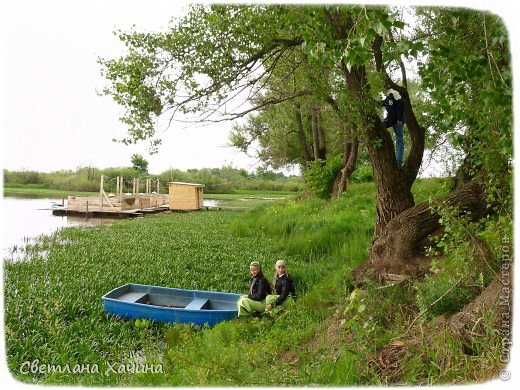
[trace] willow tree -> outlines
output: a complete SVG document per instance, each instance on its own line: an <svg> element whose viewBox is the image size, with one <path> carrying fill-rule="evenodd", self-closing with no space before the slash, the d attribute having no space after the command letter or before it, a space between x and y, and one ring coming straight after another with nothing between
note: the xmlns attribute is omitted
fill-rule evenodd
<svg viewBox="0 0 520 390"><path fill-rule="evenodd" d="M428 58L423 58L419 65L422 85L428 97L427 115L434 119L430 130L445 134L454 148L459 148L465 156L464 172L465 182L457 191L433 203L469 216L473 220L477 220L491 213L500 213L508 218L512 217L511 201L512 191L512 97L510 57L507 31L499 18L492 14L453 9L419 9L420 26L415 33L415 38L424 43L424 51ZM430 204L422 204L405 211L383 227L382 235L373 243L371 259L378 259L377 253L395 253L393 258L410 259L435 231L442 231L439 216L431 211ZM413 132L413 120L408 123L411 137L415 133L423 136L422 131ZM387 79L386 84L392 86L392 81ZM394 87L405 94L405 89ZM421 256L415 256L416 260L421 261ZM383 64L381 59L375 63Z"/></svg>
<svg viewBox="0 0 520 390"><path fill-rule="evenodd" d="M234 145L246 153L251 151L263 162L277 168L299 165L304 177L312 176L314 172L308 172L309 168L320 170L326 169L335 175L330 183L316 183L324 197L339 196L346 191L347 182L354 170L357 162L359 145L357 132L353 128L346 126L344 115L345 110L338 106L345 95L344 84L340 75L335 67L323 62L320 67L299 49L287 63L278 65L273 71L264 87L266 91L265 95L249 99L252 105L256 106L266 99L277 99L287 91L305 91L305 95L274 105L266 105L253 113L249 114L246 122L234 126L231 140ZM290 69L290 78L286 71ZM316 172L322 178L322 173Z"/></svg>
<svg viewBox="0 0 520 390"><path fill-rule="evenodd" d="M256 115L250 115L245 123L234 125L231 136L231 140L234 146L247 153L252 154L265 164L276 169L292 166L299 166L304 172L308 165L310 161L325 160L331 153L330 146L334 147L334 141L329 134L330 125L328 119L328 112L324 112L320 105L313 101L302 101L298 99L291 102L286 102L260 110Z"/></svg>
<svg viewBox="0 0 520 390"><path fill-rule="evenodd" d="M463 52L438 30L438 37L420 33L438 27L428 24L413 37L406 38L402 32L405 25L397 13L386 8L351 6L233 6L193 6L181 20L174 21L165 33L118 32L119 36L128 48L128 54L116 60L101 60L104 75L111 83L104 91L127 109L122 119L129 127L127 141L151 140L153 148L158 145L155 124L158 116L171 122L180 114L198 113L200 120L229 120L241 117L265 107L316 95L316 88L287 88L266 94L272 77L283 75L289 80L296 75L303 62L316 74L327 68L329 76L321 90L327 93L321 97L337 110L345 129L353 129L368 151L377 190L377 217L368 264L380 274L408 272L412 274L423 259L417 246L439 227L439 218L427 204L416 206L411 189L423 160L427 128L421 124L414 112L414 101L408 92L405 71L395 79L392 67L404 68L401 62L402 55L426 59L425 71L443 72L433 58L452 64L465 63ZM470 51L474 49L483 60L469 62L477 70L481 81L500 76L503 82L500 87L510 91L509 65L499 21L493 18L493 29L460 30L456 18L452 18L455 34L474 34L472 45L464 48ZM392 137L382 122L380 102L381 92L391 87L399 91L406 101L405 109L410 140L408 156L402 170L398 169ZM446 198L445 202L477 218L487 213L486 191L479 180L472 180L463 187ZM448 94L446 80L430 76L432 100L439 96L438 89ZM253 104L244 108L235 98L248 96ZM446 112L451 111L452 105L439 99L436 103ZM472 84L460 79L460 91L471 90ZM460 118L468 133L473 134L472 124ZM493 89L485 90L494 99ZM492 110L492 104L483 106ZM507 98L501 104L509 104Z"/></svg>
<svg viewBox="0 0 520 390"><path fill-rule="evenodd" d="M324 65L321 69L308 63L307 56L299 50L294 52L291 58L280 59L263 85L263 92L249 98L248 103L259 108L248 115L245 122L234 125L231 140L234 145L245 152L258 143L259 148L254 152L261 161L276 168L298 165L304 172L310 161L326 160L328 156L336 153L336 142L334 131L339 122L333 107L326 101L331 92L329 85L331 69ZM294 95L301 93L301 96L287 100L283 99L288 90ZM268 103L274 100L282 101L275 105Z"/></svg>

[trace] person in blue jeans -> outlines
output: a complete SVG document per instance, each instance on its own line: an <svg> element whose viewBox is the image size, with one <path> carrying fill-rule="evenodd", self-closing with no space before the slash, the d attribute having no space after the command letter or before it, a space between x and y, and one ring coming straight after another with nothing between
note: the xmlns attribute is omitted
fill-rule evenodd
<svg viewBox="0 0 520 390"><path fill-rule="evenodd" d="M402 169L404 156L404 126L406 119L404 109L404 101L399 92L393 89L389 89L386 98L382 101L382 105L385 107L387 114L384 123L387 128L392 127L394 131L396 139L395 143L397 164L399 169Z"/></svg>

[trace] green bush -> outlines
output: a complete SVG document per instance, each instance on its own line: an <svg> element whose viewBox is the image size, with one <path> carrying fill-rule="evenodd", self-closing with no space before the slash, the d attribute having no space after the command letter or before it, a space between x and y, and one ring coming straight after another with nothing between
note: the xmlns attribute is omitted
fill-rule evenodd
<svg viewBox="0 0 520 390"><path fill-rule="evenodd" d="M352 181L360 183L363 182L370 182L374 180L373 175L373 173L371 165L363 165L356 168L351 177Z"/></svg>
<svg viewBox="0 0 520 390"><path fill-rule="evenodd" d="M34 171L10 171L3 169L3 176L4 184L8 183L27 184L43 184L44 174Z"/></svg>
<svg viewBox="0 0 520 390"><path fill-rule="evenodd" d="M310 162L307 170L304 174L305 178L305 189L310 193L320 198L325 199L330 198L332 192L335 179L340 170L342 165L341 156L338 155L326 161L320 160Z"/></svg>

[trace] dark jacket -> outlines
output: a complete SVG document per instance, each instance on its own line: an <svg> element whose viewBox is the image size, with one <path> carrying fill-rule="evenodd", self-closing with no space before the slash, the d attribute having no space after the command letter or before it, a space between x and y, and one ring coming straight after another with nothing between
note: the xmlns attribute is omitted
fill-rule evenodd
<svg viewBox="0 0 520 390"><path fill-rule="evenodd" d="M256 301L261 301L265 299L267 295L271 294L271 287L268 281L260 271L256 277L252 277L249 282L250 289L250 293L247 297Z"/></svg>
<svg viewBox="0 0 520 390"><path fill-rule="evenodd" d="M384 122L386 127L391 127L396 124L397 121L406 122L406 118L404 110L404 102L403 98L396 100L391 92L381 103L386 109L387 115Z"/></svg>
<svg viewBox="0 0 520 390"><path fill-rule="evenodd" d="M294 298L296 297L296 293L293 281L291 277L286 273L281 276L276 278L275 288L276 292L279 296L277 300L273 305L273 307L282 304L287 298L290 294Z"/></svg>

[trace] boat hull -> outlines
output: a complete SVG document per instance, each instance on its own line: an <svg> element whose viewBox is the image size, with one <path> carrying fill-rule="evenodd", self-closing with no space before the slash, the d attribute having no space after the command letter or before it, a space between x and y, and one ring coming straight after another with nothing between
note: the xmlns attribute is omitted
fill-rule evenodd
<svg viewBox="0 0 520 390"><path fill-rule="evenodd" d="M242 295L238 294L181 289L135 284L126 284L111 291L102 297L104 308L107 313L126 318L137 318L168 322L188 323L213 326L220 322L237 317L237 302Z"/></svg>

